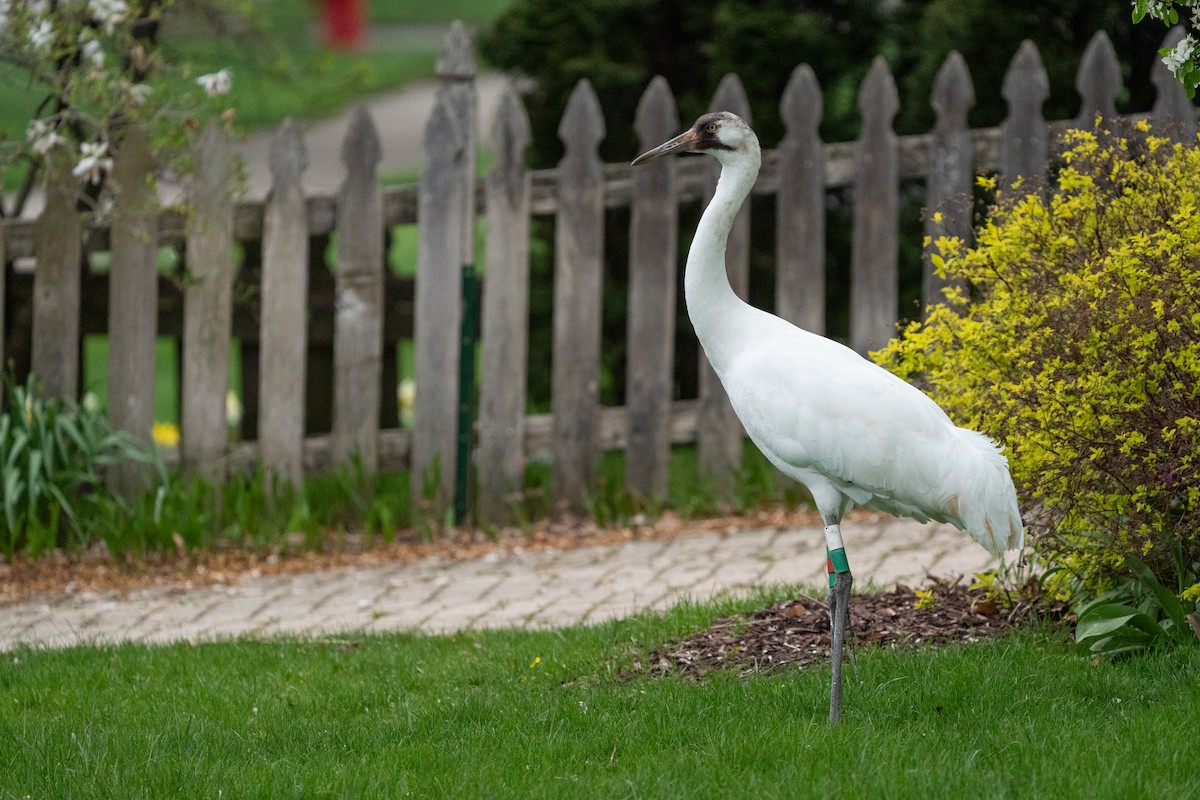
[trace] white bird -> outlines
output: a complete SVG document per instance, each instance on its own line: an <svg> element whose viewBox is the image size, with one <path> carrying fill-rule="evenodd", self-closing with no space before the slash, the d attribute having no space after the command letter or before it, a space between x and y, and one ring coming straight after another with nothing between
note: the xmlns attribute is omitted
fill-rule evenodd
<svg viewBox="0 0 1200 800"><path fill-rule="evenodd" d="M730 287L724 259L729 228L758 176L762 156L756 133L738 116L722 112L701 116L691 129L633 160L635 166L675 152L707 153L717 158L723 166L716 190L699 223L687 257L684 282L686 304L695 332L749 437L774 466L807 487L823 520L828 554L833 671L830 708L830 723L840 722L842 657L852 581L840 530L841 517L854 505L923 521L953 523L997 556L1023 546L1023 528L1007 461L996 443L981 433L955 426L942 409L921 391L839 343L800 328L741 300Z"/></svg>

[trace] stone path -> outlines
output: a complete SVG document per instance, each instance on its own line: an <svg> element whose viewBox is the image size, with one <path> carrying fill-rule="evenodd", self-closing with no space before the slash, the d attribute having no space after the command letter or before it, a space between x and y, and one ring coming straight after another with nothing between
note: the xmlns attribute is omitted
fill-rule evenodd
<svg viewBox="0 0 1200 800"><path fill-rule="evenodd" d="M21 645L56 647L85 643L132 641L152 643L280 634L322 635L350 631L406 630L432 632L501 627L542 628L608 620L650 609L664 609L684 599L702 600L726 592L745 592L757 586L780 584L823 585L823 539L819 526L685 534L609 545L529 552L494 552L472 561L436 559L310 573L246 577L236 583L188 590L159 587L132 591L126 596L93 592L42 598L0 608L0 652ZM847 520L844 532L858 588L922 583L929 573L947 578L993 567L995 560L965 534L945 525L922 525L878 515Z"/></svg>

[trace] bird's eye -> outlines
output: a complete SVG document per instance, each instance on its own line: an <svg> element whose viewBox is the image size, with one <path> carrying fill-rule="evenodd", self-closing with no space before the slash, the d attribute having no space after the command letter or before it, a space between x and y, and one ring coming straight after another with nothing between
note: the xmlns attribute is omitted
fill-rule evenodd
<svg viewBox="0 0 1200 800"><path fill-rule="evenodd" d="M710 123L707 127L707 131L711 133L715 133L718 127L716 123Z"/></svg>

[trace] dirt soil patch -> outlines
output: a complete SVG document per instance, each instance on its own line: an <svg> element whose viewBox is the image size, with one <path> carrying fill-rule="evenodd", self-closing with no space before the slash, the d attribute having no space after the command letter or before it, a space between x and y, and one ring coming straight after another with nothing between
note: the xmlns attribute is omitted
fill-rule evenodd
<svg viewBox="0 0 1200 800"><path fill-rule="evenodd" d="M803 597L794 600L775 603L758 611L717 619L708 629L653 651L642 670L651 674L679 673L698 678L719 670L732 670L741 676L828 661L830 653L830 622L827 602L819 598ZM849 646L913 647L918 645L976 641L992 638L1030 619L1035 605L1030 601L1016 603L1013 608L1002 608L979 591L973 592L962 582L936 581L919 590L900 585L891 591L851 597ZM1038 612L1056 614L1065 610L1040 607Z"/></svg>

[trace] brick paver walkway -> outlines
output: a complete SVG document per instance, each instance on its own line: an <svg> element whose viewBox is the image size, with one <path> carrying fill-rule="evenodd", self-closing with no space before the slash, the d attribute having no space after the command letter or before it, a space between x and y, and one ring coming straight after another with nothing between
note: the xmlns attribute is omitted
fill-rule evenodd
<svg viewBox="0 0 1200 800"><path fill-rule="evenodd" d="M122 641L160 642L293 633L317 635L343 631L413 630L431 632L500 627L549 627L607 620L649 609L664 609L686 598L701 600L723 592L745 592L753 587L780 583L823 585L823 539L819 526L799 528L696 533L610 545L530 552L494 552L474 560L427 559L423 561L337 569L314 573L245 577L236 583L188 590L159 587L136 590L126 594L88 592L40 598L0 608L0 652L20 644L55 647L80 643ZM876 515L847 521L844 531L857 588L922 583L928 574L947 578L993 567L995 560L965 534L945 525L923 525Z"/></svg>

